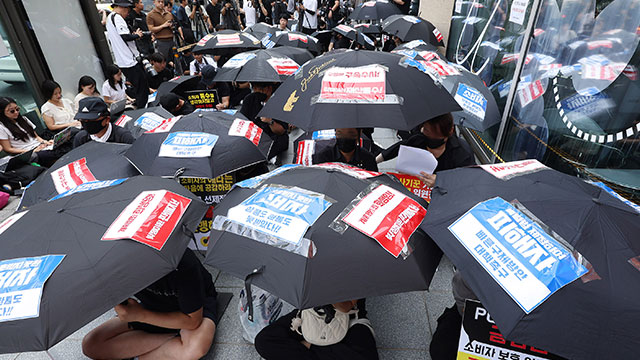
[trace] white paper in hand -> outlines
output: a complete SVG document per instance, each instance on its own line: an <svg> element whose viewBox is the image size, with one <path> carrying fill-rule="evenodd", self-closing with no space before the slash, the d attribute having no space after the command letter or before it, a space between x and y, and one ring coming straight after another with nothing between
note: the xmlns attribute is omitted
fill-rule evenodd
<svg viewBox="0 0 640 360"><path fill-rule="evenodd" d="M401 145L399 151L396 163L396 171L412 175L421 175L420 172L425 172L429 174L433 174L433 171L436 169L438 162L432 153L425 149L423 149Z"/></svg>

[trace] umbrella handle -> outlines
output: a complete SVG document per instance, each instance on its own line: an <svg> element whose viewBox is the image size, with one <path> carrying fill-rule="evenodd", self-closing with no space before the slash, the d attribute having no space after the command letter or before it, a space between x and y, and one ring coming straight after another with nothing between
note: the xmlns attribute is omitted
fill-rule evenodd
<svg viewBox="0 0 640 360"><path fill-rule="evenodd" d="M253 322L253 301L251 291L251 286L252 280L254 275L261 274L266 266L263 265L258 268L254 269L252 273L248 274L245 278L245 292L247 296L248 314L248 320Z"/></svg>

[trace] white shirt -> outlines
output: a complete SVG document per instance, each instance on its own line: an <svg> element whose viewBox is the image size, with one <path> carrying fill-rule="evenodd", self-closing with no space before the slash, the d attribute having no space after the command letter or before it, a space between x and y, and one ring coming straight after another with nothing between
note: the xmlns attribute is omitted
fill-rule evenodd
<svg viewBox="0 0 640 360"><path fill-rule="evenodd" d="M122 84L115 83L116 89L112 88L108 81L109 80L105 80L102 87L102 96L109 96L110 101L116 101L125 100L126 98L125 85L124 87L125 80L123 75Z"/></svg>
<svg viewBox="0 0 640 360"><path fill-rule="evenodd" d="M19 140L15 139L11 133L9 129L7 129L4 125L0 123L0 140L9 140L11 147L21 150L29 150L40 145L40 143L36 137L30 137L27 141ZM25 118L29 125L34 129L36 128L32 122Z"/></svg>
<svg viewBox="0 0 640 360"><path fill-rule="evenodd" d="M245 0L244 2L244 6L243 10L245 13L246 28L253 25L256 24L256 14L257 16L256 10L253 6L253 4L251 0Z"/></svg>
<svg viewBox="0 0 640 360"><path fill-rule="evenodd" d="M212 58L208 56L203 56L201 64L200 62L199 64L195 58L190 64L190 75L195 75L196 73L200 73L202 69L205 65L210 65L217 69L218 67L216 61ZM196 65L197 63L199 66L199 71Z"/></svg>
<svg viewBox="0 0 640 360"><path fill-rule="evenodd" d="M81 92L79 93L78 93L74 99L73 105L73 109L75 113L77 113L79 104L79 101L87 97L99 97L99 94L95 93L94 95L87 95Z"/></svg>
<svg viewBox="0 0 640 360"><path fill-rule="evenodd" d="M106 132L105 133L102 137L99 137L93 134L90 134L90 138L95 141L99 142L106 143L111 134L112 130L112 126L111 123L108 123L108 127Z"/></svg>
<svg viewBox="0 0 640 360"><path fill-rule="evenodd" d="M305 9L301 20L298 21L302 24L302 27L309 29L317 29L317 0L303 0L303 5ZM308 11L314 12L314 15L309 14Z"/></svg>
<svg viewBox="0 0 640 360"><path fill-rule="evenodd" d="M75 113L72 102L68 99L62 98L61 100L63 105L64 106L60 107L48 101L42 105L41 110L42 115L46 115L53 118L55 126L56 125L66 124L74 121Z"/></svg>
<svg viewBox="0 0 640 360"><path fill-rule="evenodd" d="M120 35L125 34L129 34L131 33L123 17L113 12L107 17L106 26L108 38L111 45L115 60L115 63L121 68L129 68L135 66L137 63L136 58L139 54L134 40L125 43L125 42Z"/></svg>

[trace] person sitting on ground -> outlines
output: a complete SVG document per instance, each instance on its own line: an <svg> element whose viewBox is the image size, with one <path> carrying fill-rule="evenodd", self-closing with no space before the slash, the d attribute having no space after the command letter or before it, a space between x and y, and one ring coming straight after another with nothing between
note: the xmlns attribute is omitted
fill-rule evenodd
<svg viewBox="0 0 640 360"><path fill-rule="evenodd" d="M231 91L229 85L224 82L216 82L214 79L217 72L216 68L211 65L206 65L201 68L201 80L198 86L199 90L211 90L216 89L218 96L218 102L216 105L216 110L224 110L230 108L230 95Z"/></svg>
<svg viewBox="0 0 640 360"><path fill-rule="evenodd" d="M125 78L119 67L115 65L108 65L106 68L106 79L102 86L103 101L109 105L119 101L127 100L127 103L131 104L135 101L126 94Z"/></svg>
<svg viewBox="0 0 640 360"><path fill-rule="evenodd" d="M375 158L371 153L360 146L361 130L354 128L339 128L335 130L336 143L334 146L325 148L313 155L312 160L313 164L329 162L341 162L370 171L378 171L377 164Z"/></svg>
<svg viewBox="0 0 640 360"><path fill-rule="evenodd" d="M138 357L142 359L157 359L196 360L204 356L209 350L212 344L218 319L216 298L217 294L210 274L202 265L192 250L187 249L176 269L152 284L135 295L139 302L131 298L126 303L115 306L117 318L111 319L95 328L84 337L82 344L83 353L91 359L120 359Z"/></svg>
<svg viewBox="0 0 640 360"><path fill-rule="evenodd" d="M73 107L74 115L78 110L78 104L81 99L88 97L101 97L100 93L97 89L97 85L95 80L90 76L85 75L79 79L78 88L78 93L74 99Z"/></svg>
<svg viewBox="0 0 640 360"><path fill-rule="evenodd" d="M265 133L274 141L267 158L271 158L285 152L288 148L289 143L288 128L288 124L282 121L258 116L264 105L274 91L274 85L270 83L264 83L256 82L251 84L252 92L244 98L240 112L246 117L262 128Z"/></svg>
<svg viewBox="0 0 640 360"><path fill-rule="evenodd" d="M79 110L75 118L81 121L82 129L75 137L73 141L73 147L75 148L90 141L131 144L136 140L129 131L119 126L112 125L110 121L110 113L107 105L102 99L94 97L88 97L79 101Z"/></svg>
<svg viewBox="0 0 640 360"><path fill-rule="evenodd" d="M80 123L74 119L73 103L69 100L62 97L61 88L57 82L50 80L45 80L42 84L42 90L44 95L48 100L42 105L41 110L42 117L48 130L50 130L52 135L61 130L71 127L79 127Z"/></svg>
<svg viewBox="0 0 640 360"><path fill-rule="evenodd" d="M194 54L194 60L190 62L189 68L190 74L196 76L201 76L201 70L205 65L210 65L217 69L217 65L216 61L212 58L208 56L204 56L203 54Z"/></svg>
<svg viewBox="0 0 640 360"><path fill-rule="evenodd" d="M156 73L155 76L148 72L145 73L146 75L150 93L152 93L157 90L161 83L171 80L174 76L173 70L168 67L166 60L162 54L157 52L152 54L149 59L152 66Z"/></svg>
<svg viewBox="0 0 640 360"><path fill-rule="evenodd" d="M435 184L436 172L475 164L474 156L468 144L456 135L453 123L453 118L450 112L426 121L422 126L421 133L412 136L406 140L399 142L384 150L377 156L376 161L379 163L397 157L400 145L410 146L427 150L431 152L438 161L434 174L429 174L422 172L422 176L418 176L426 185L431 187Z"/></svg>
<svg viewBox="0 0 640 360"><path fill-rule="evenodd" d="M20 114L20 109L15 100L7 97L2 97L0 100L0 145L5 152L14 155L20 154L33 149L33 155L31 161L46 167L50 167L64 152L57 150L46 150L47 147L53 144L52 140L47 141L38 136L35 131L36 126L25 117Z"/></svg>
<svg viewBox="0 0 640 360"><path fill-rule="evenodd" d="M161 96L160 101L160 105L175 116L186 115L195 112L195 107L183 98L173 93L169 93Z"/></svg>
<svg viewBox="0 0 640 360"><path fill-rule="evenodd" d="M288 314L283 316L260 331L255 339L255 347L260 356L267 360L278 359L309 359L320 360L324 359L339 360L354 360L379 359L372 327L366 316L365 301L361 300L346 301L322 307L318 313L323 312L328 316L337 312L348 313L352 310L356 310L355 314L350 315L349 328L344 338L336 344L321 346L308 343L303 336L291 329L293 321L297 314L297 309Z"/></svg>
<svg viewBox="0 0 640 360"><path fill-rule="evenodd" d="M278 24L278 31L289 31L288 26L289 14L287 13L280 15L280 16Z"/></svg>

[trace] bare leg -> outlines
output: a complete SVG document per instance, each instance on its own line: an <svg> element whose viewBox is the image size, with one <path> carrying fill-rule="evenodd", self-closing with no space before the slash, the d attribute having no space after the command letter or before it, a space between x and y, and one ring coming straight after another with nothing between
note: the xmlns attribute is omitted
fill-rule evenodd
<svg viewBox="0 0 640 360"><path fill-rule="evenodd" d="M133 357L147 353L163 345L172 338L177 336L174 334L153 334L138 330L129 329L127 322L124 322L116 318L107 321L91 331L84 338L82 344L83 353L88 357L95 359L120 359Z"/></svg>
<svg viewBox="0 0 640 360"><path fill-rule="evenodd" d="M188 330L182 329L179 336L168 341L161 346L141 356L140 360L154 359L155 360L197 360L204 356L209 350L213 341L216 326L212 320L208 318L203 318L201 325L194 330Z"/></svg>

